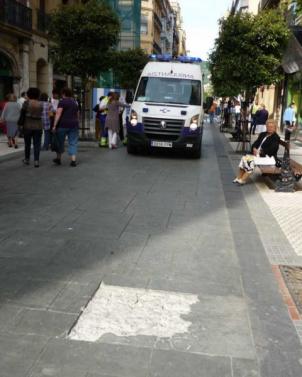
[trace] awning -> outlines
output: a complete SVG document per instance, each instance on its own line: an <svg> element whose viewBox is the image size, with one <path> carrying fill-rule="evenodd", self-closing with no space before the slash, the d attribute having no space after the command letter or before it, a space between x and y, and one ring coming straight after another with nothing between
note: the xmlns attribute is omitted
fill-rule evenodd
<svg viewBox="0 0 302 377"><path fill-rule="evenodd" d="M293 30L294 34L290 40L282 61L282 66L284 70L287 74L291 74L300 71L302 71L302 47L299 41L301 40L302 42L302 31L300 30Z"/></svg>

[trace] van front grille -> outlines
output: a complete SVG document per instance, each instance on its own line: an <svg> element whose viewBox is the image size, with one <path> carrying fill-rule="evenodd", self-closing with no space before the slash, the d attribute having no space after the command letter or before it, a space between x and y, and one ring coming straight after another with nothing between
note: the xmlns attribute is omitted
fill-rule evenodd
<svg viewBox="0 0 302 377"><path fill-rule="evenodd" d="M144 117L143 122L145 133L148 139L165 140L177 140L179 137L185 121L180 119L166 119L154 118Z"/></svg>

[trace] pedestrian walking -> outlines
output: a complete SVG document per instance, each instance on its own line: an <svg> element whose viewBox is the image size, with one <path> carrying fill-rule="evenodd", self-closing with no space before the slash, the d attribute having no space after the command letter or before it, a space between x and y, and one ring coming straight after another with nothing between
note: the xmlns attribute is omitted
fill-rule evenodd
<svg viewBox="0 0 302 377"><path fill-rule="evenodd" d="M217 107L217 103L213 100L213 101L211 105L209 110L209 114L210 124L213 124L214 122L215 115Z"/></svg>
<svg viewBox="0 0 302 377"><path fill-rule="evenodd" d="M5 105L8 101L7 98L8 96L6 95L3 100L0 100L0 129L4 135L5 133L6 135L6 126L5 121L1 120L1 115L5 106Z"/></svg>
<svg viewBox="0 0 302 377"><path fill-rule="evenodd" d="M127 146L127 122L129 121L130 115L130 105L133 101L133 93L129 90L127 90L126 93L125 101L128 106L125 107L122 116L123 130L123 134L124 138L122 142L123 142L123 145Z"/></svg>
<svg viewBox="0 0 302 377"><path fill-rule="evenodd" d="M40 89L33 87L27 91L27 96L28 100L25 101L22 107L20 117L24 118L23 119L22 123L24 137L25 151L25 157L23 161L24 165L29 165L30 161L31 143L33 139L34 157L34 165L37 169L39 166L39 160L41 144L42 134L42 120L43 104L39 101L40 93Z"/></svg>
<svg viewBox="0 0 302 377"><path fill-rule="evenodd" d="M54 122L53 131L57 137L58 141L58 146L57 157L53 161L56 165L61 165L61 158L64 151L64 146L66 135L68 139L68 153L71 159L70 164L71 168L77 166L77 160L76 162L78 142L79 124L79 109L77 103L72 96L72 90L69 88L64 88L62 91L62 99L59 101L56 113Z"/></svg>
<svg viewBox="0 0 302 377"><path fill-rule="evenodd" d="M95 139L98 141L100 141L101 133L101 125L100 114L101 116L100 106L102 102L102 101L105 97L106 96L101 96L99 99L99 101L95 106L93 109L93 110L96 114L95 115Z"/></svg>
<svg viewBox="0 0 302 377"><path fill-rule="evenodd" d="M295 128L296 118L295 104L293 101L285 110L283 116L283 120L285 131L285 140L288 141L290 140L291 135Z"/></svg>
<svg viewBox="0 0 302 377"><path fill-rule="evenodd" d="M240 128L240 122L239 124L241 113L241 106L239 101L236 101L234 107L235 119L235 123L236 127Z"/></svg>
<svg viewBox="0 0 302 377"><path fill-rule="evenodd" d="M59 102L59 93L57 89L53 89L52 94L51 101L50 101L52 105L53 111L56 112Z"/></svg>
<svg viewBox="0 0 302 377"><path fill-rule="evenodd" d="M255 134L256 126L256 114L259 109L258 102L256 101L254 101L251 108L251 121L250 134Z"/></svg>
<svg viewBox="0 0 302 377"><path fill-rule="evenodd" d="M119 132L120 128L120 120L119 116L120 108L123 107L123 108L128 106L128 105L119 101L119 94L117 93L113 93L110 98L107 106L108 110L108 113L106 117L105 125L105 129L108 129L109 148L112 149L116 149L117 147L117 136Z"/></svg>
<svg viewBox="0 0 302 377"><path fill-rule="evenodd" d="M258 109L255 115L256 117L256 126L255 130L252 131L253 134L257 133L258 134L264 132L266 132L266 123L268 119L268 112L266 109L264 104L261 104L259 110Z"/></svg>
<svg viewBox="0 0 302 377"><path fill-rule="evenodd" d="M10 147L18 148L17 138L18 128L17 122L18 122L20 116L20 112L21 108L17 102L17 100L16 96L12 93L10 93L7 97L8 101L5 105L1 114L1 120L5 122L6 126L6 131L8 142L8 147L12 148Z"/></svg>
<svg viewBox="0 0 302 377"><path fill-rule="evenodd" d="M43 106L42 119L42 123L44 135L44 141L42 149L44 151L48 150L51 142L50 136L51 130L51 116L53 116L53 109L52 105L49 101L48 95L46 93L42 93L40 96L40 101L42 102Z"/></svg>
<svg viewBox="0 0 302 377"><path fill-rule="evenodd" d="M107 96L104 97L101 102L99 106L100 112L99 111L100 127L100 133L101 131L99 147L107 147L108 145L108 129L106 129L105 125L108 112L108 104L113 94L114 93L110 91Z"/></svg>
<svg viewBox="0 0 302 377"><path fill-rule="evenodd" d="M20 109L21 109L24 103L27 99L26 92L22 92L20 96L17 101L20 107Z"/></svg>

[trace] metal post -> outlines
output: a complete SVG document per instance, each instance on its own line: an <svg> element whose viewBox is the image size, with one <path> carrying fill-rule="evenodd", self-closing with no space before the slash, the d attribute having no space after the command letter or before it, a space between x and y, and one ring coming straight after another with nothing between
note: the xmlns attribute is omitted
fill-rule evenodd
<svg viewBox="0 0 302 377"><path fill-rule="evenodd" d="M278 192L294 192L295 190L295 179L294 174L291 168L290 163L289 144L289 140L288 143L288 148L285 148L284 154L282 162L281 169L280 179L277 180L276 185L275 191Z"/></svg>

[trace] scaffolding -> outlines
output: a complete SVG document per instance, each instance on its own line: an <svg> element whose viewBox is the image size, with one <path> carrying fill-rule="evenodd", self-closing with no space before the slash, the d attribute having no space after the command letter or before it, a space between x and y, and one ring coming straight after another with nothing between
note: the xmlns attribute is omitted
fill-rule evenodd
<svg viewBox="0 0 302 377"><path fill-rule="evenodd" d="M105 0L116 12L119 17L121 24L121 31L117 48L120 50L124 50L136 48L140 48L140 41L141 19L141 0Z"/></svg>
<svg viewBox="0 0 302 377"><path fill-rule="evenodd" d="M141 16L141 0L105 0L114 10L118 16L121 24L121 30L118 43L116 47L118 51L119 50L125 50L132 49L140 47ZM113 88L118 86L112 70L106 72L102 72L100 76L97 81L97 86L103 88Z"/></svg>

